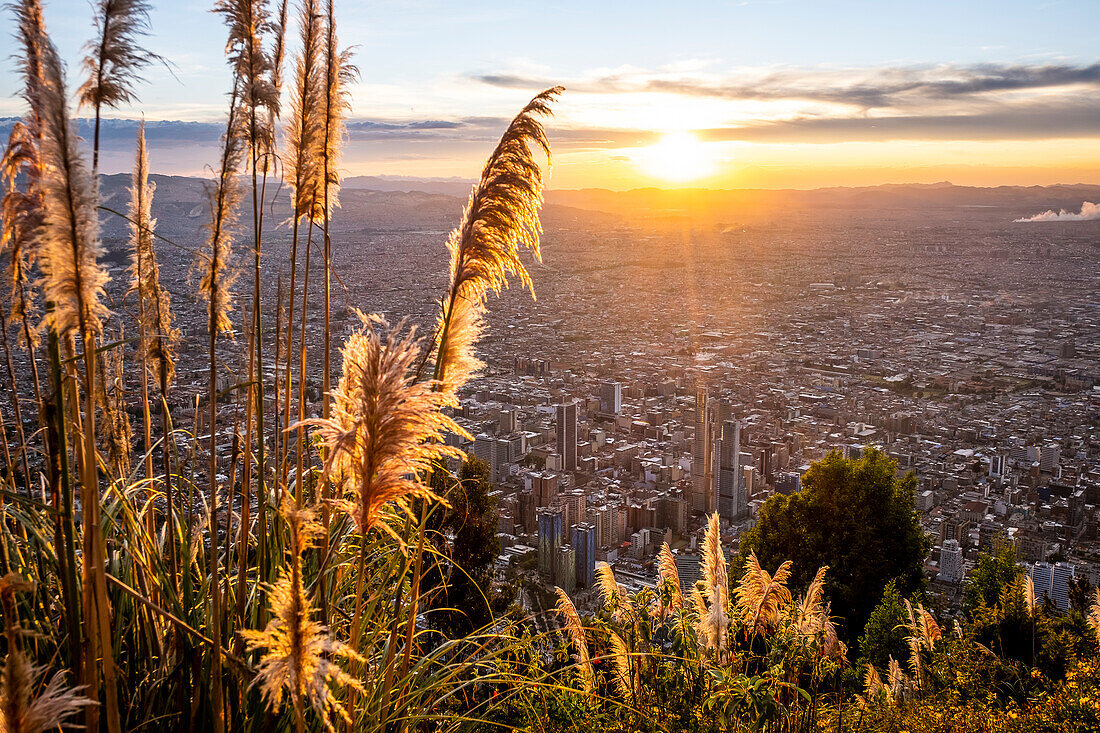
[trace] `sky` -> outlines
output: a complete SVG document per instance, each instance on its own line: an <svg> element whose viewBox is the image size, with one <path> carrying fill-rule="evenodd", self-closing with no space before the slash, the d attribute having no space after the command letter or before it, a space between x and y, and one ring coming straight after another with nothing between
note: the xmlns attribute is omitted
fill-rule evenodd
<svg viewBox="0 0 1100 733"><path fill-rule="evenodd" d="M361 79L352 91L353 110L343 164L347 175L474 178L508 121L536 92L557 83L567 87L548 126L554 151L552 188L675 186L726 188L803 188L943 181L982 186L1100 182L1100 4L1097 0L908 2L839 0L752 0L725 2L589 0L585 2L336 0L340 41L353 48ZM172 64L148 68L138 104L110 111L111 118L149 120L153 170L194 175L214 159L230 79L223 52L225 29L208 2L152 0L150 48ZM81 47L92 33L92 10L87 0L43 0L48 27L69 67L71 87L79 86ZM128 170L135 124L116 122L105 133L104 172ZM0 118L24 112L11 57L0 71ZM2 20L9 38L12 25L9 11Z"/></svg>

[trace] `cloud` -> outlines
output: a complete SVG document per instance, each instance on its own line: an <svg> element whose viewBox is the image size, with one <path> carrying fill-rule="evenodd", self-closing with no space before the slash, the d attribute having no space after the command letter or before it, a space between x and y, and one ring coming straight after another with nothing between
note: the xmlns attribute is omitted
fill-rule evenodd
<svg viewBox="0 0 1100 733"><path fill-rule="evenodd" d="M1100 220L1100 204L1089 202L1083 202L1080 213L1072 213L1063 209L1058 212L1052 210L1027 218L1015 219L1014 223L1049 222L1084 221Z"/></svg>
<svg viewBox="0 0 1100 733"><path fill-rule="evenodd" d="M993 92L1036 90L1075 85L1100 86L1100 63L1081 66L1062 64L1030 65L991 64L872 68L868 69L785 69L762 74L758 72L729 72L725 77L688 77L659 72L624 72L598 75L564 82L569 91L590 93L655 92L730 100L754 100L758 101L799 100L848 105L862 109L884 108L921 102L955 100ZM474 81L501 88L540 89L556 83L549 79L513 74L482 74L470 76Z"/></svg>
<svg viewBox="0 0 1100 733"><path fill-rule="evenodd" d="M830 117L803 117L696 131L702 139L716 141L828 143L856 141L917 140L1017 140L1097 137L1100 133L1100 100L1089 99L1081 101L1041 104L1036 103L1000 105L969 114L911 115Z"/></svg>

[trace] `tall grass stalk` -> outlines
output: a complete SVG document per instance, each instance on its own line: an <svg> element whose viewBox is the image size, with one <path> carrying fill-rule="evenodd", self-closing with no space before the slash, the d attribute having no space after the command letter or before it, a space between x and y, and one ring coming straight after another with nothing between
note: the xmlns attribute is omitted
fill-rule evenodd
<svg viewBox="0 0 1100 733"><path fill-rule="evenodd" d="M317 218L315 210L321 200L318 177L320 154L321 118L323 114L324 83L322 59L323 19L317 0L301 0L299 11L301 42L292 97L292 119L287 129L286 148L283 157L284 174L291 188L292 230L285 355L285 386L284 425L290 427L293 379L294 327L298 248L301 220L307 217L309 224L306 246L307 259L313 223ZM300 431L295 438L296 447L295 494L301 501L302 484L301 475L302 437ZM289 435L283 446L281 475L284 485L288 478ZM305 379L305 374L298 373L299 384ZM306 297L307 288L303 288L303 302ZM305 343L305 333L300 338Z"/></svg>
<svg viewBox="0 0 1100 733"><path fill-rule="evenodd" d="M139 79L138 74L142 68L162 58L139 46L139 40L149 32L149 4L143 0L98 0L95 5L96 37L87 43L84 67L88 75L87 79L78 91L80 105L93 107L94 117L92 175L97 176L99 162L101 115L103 107L114 108L135 100L133 86Z"/></svg>
<svg viewBox="0 0 1100 733"><path fill-rule="evenodd" d="M201 289L207 300L208 353L208 417L209 443L208 486L210 551L209 555L211 636L214 642L211 666L211 698L214 730L218 733L224 729L224 709L221 653L222 618L220 553L218 532L219 488L217 477L217 416L218 392L216 347L219 334L231 331L230 311L232 298L231 290L234 274L231 270L231 247L240 199L240 191L237 179L243 156L240 90L240 80L235 77L231 94L226 131L223 137L217 177L208 192L211 214Z"/></svg>

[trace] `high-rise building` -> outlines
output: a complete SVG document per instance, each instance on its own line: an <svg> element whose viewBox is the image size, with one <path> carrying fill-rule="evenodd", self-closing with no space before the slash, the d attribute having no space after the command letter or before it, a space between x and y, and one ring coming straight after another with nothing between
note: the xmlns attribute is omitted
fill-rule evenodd
<svg viewBox="0 0 1100 733"><path fill-rule="evenodd" d="M481 433L474 439L473 452L474 456L485 464L491 467L495 450L495 439L491 436L485 433Z"/></svg>
<svg viewBox="0 0 1100 733"><path fill-rule="evenodd" d="M558 547L555 556L553 582L568 594L572 594L576 589L576 553L573 547L567 544Z"/></svg>
<svg viewBox="0 0 1100 733"><path fill-rule="evenodd" d="M1045 562L1036 562L1030 567L1028 571L1033 583L1036 601L1041 604L1044 598L1052 595L1053 573L1053 566Z"/></svg>
<svg viewBox="0 0 1100 733"><path fill-rule="evenodd" d="M961 582L963 575L962 552L957 540L950 539L943 542L941 549L939 579L953 583Z"/></svg>
<svg viewBox="0 0 1100 733"><path fill-rule="evenodd" d="M726 420L722 425L720 436L715 442L714 453L716 464L714 472L716 488L716 505L720 517L730 522L742 517L747 508L741 500L740 483L740 420Z"/></svg>
<svg viewBox="0 0 1100 733"><path fill-rule="evenodd" d="M548 577L553 577L555 559L558 549L563 544L563 536L562 509L557 506L537 509L538 539L538 556L540 573Z"/></svg>
<svg viewBox="0 0 1100 733"><path fill-rule="evenodd" d="M700 563L701 559L699 554L695 554L675 553L674 558L682 593L688 594L694 586L696 582L700 577Z"/></svg>
<svg viewBox="0 0 1100 733"><path fill-rule="evenodd" d="M515 443L511 440L507 438L497 438L494 442L491 465L492 481L499 482L507 475L508 467L518 459L518 455L515 449Z"/></svg>
<svg viewBox="0 0 1100 733"><path fill-rule="evenodd" d="M506 435L518 431L518 415L516 410L512 409L502 409L499 414L499 420L498 429L501 434Z"/></svg>
<svg viewBox="0 0 1100 733"><path fill-rule="evenodd" d="M575 553L575 580L578 586L586 588L593 587L595 575L596 527L588 523L581 523L572 525L571 532L571 543Z"/></svg>
<svg viewBox="0 0 1100 733"><path fill-rule="evenodd" d="M558 500L563 508L563 521L565 527L584 521L587 508L587 499L586 495L582 489L575 489L566 493L559 495Z"/></svg>
<svg viewBox="0 0 1100 733"><path fill-rule="evenodd" d="M1075 578L1075 566L1064 562L1058 562L1053 565L1051 572L1052 579L1050 595L1058 609L1064 612L1069 610L1069 582Z"/></svg>
<svg viewBox="0 0 1100 733"><path fill-rule="evenodd" d="M557 451L561 459L562 471L575 471L577 467L577 402L571 402L557 405L557 424L556 428L557 440Z"/></svg>
<svg viewBox="0 0 1100 733"><path fill-rule="evenodd" d="M698 387L696 395L695 418L695 430L692 455L692 512L709 512L709 507L712 503L712 455L711 422L709 418L708 394L705 387Z"/></svg>
<svg viewBox="0 0 1100 733"><path fill-rule="evenodd" d="M621 413L622 387L621 383L614 381L603 381L600 385L600 407L603 412L617 414Z"/></svg>
<svg viewBox="0 0 1100 733"><path fill-rule="evenodd" d="M557 497L559 478L557 474L550 472L540 472L530 475L530 483L536 506L537 507L542 507L551 505Z"/></svg>
<svg viewBox="0 0 1100 733"><path fill-rule="evenodd" d="M788 496L798 492L801 487L801 476L796 472L780 472L775 475L775 492Z"/></svg>

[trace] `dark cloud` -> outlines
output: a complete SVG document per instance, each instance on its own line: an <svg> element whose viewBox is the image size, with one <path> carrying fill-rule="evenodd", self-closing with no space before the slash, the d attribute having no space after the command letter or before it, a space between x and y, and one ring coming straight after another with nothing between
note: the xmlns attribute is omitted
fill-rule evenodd
<svg viewBox="0 0 1100 733"><path fill-rule="evenodd" d="M1100 86L1100 62L1085 66L1060 64L1040 65L1006 65L994 64L825 71L817 70L786 70L771 73L747 83L721 83L681 77L664 78L650 74L613 74L589 81L566 83L569 90L593 93L656 92L734 100L801 100L846 104L865 109L888 107L921 102L955 100L996 91L1035 90L1059 86L1081 84ZM503 88L541 89L551 85L551 80L517 75L491 74L471 76L475 81Z"/></svg>
<svg viewBox="0 0 1100 733"><path fill-rule="evenodd" d="M1034 105L1023 107L1007 107L968 114L940 115L903 115L884 117L834 117L804 118L696 131L702 139L728 141L825 143L855 141L920 140L1020 140L1066 138L1088 138L1100 136L1100 101L1089 100L1080 104Z"/></svg>

